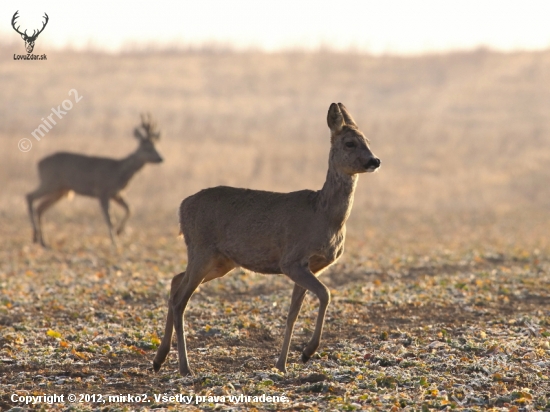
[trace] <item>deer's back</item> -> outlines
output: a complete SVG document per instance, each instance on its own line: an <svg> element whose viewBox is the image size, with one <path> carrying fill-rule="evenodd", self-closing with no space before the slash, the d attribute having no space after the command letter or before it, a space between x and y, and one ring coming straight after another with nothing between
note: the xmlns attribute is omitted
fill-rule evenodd
<svg viewBox="0 0 550 412"><path fill-rule="evenodd" d="M105 191L108 186L109 181L112 181L119 162L113 159L89 156L64 152L60 152L49 156L41 160L38 165L39 174L42 184L60 189L68 190L72 190L82 195L95 196L99 195L101 191Z"/></svg>

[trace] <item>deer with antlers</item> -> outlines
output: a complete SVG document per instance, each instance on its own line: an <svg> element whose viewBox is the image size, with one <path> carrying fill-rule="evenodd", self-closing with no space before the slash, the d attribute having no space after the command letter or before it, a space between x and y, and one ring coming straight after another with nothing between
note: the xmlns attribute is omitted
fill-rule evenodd
<svg viewBox="0 0 550 412"><path fill-rule="evenodd" d="M314 333L302 353L302 361L307 362L318 348L330 297L329 289L318 279L320 273L335 262L343 253L346 229L345 224L351 211L358 174L377 170L382 162L371 152L367 140L342 103L333 103L329 109L327 119L331 134L331 144L327 177L321 191L304 190L288 193L279 193L219 186L203 190L183 200L180 207L180 226L187 246L188 262L186 271L175 276L172 280L164 335L153 362L154 371L158 371L165 360L170 349L173 330L176 332L180 374L191 375L187 356L183 320L185 310L192 295L200 284L224 276L239 266L263 274L284 274L294 282L294 286L281 353L275 367L286 373L286 362L294 326L307 290L311 292L319 299L319 308Z"/></svg>
<svg viewBox="0 0 550 412"><path fill-rule="evenodd" d="M41 218L44 212L65 196L71 192L99 199L103 214L108 227L112 243L116 246L115 238L109 212L109 203L111 199L125 210L125 214L116 230L117 235L121 233L130 215L130 209L120 192L126 187L133 176L147 163L159 163L164 161L155 148L155 144L160 138L160 132L149 114L146 118L143 114L140 126L135 128L134 133L139 142L137 150L123 159L114 159L88 156L63 152L56 153L41 160L38 165L40 184L38 188L26 196L30 218L33 229L33 241L45 247L41 226ZM38 199L43 199L35 210L32 203Z"/></svg>
<svg viewBox="0 0 550 412"><path fill-rule="evenodd" d="M15 31L20 34L25 42L25 47L28 54L32 53L34 48L35 42L39 34L43 31L47 24L49 20L48 14L44 13L45 20L43 23L43 27L39 30L33 30L33 34L30 36L27 35L27 29L23 32L19 31L19 26L15 28L16 20L18 17L18 11L15 12L12 18L12 26Z"/></svg>

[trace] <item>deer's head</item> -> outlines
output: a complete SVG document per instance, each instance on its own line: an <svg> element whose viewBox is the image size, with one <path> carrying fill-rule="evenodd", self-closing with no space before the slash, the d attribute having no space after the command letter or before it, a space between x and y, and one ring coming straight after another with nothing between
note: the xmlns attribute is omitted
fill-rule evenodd
<svg viewBox="0 0 550 412"><path fill-rule="evenodd" d="M349 175L353 175L358 173L373 172L380 167L381 161L372 152L369 146L369 141L359 129L355 122L346 108L342 103L332 103L329 109L327 117L327 122L331 132L331 146L330 161L333 167Z"/></svg>
<svg viewBox="0 0 550 412"><path fill-rule="evenodd" d="M146 116L142 114L141 117L141 126L134 128L134 136L139 140L140 144L137 153L145 162L152 163L159 163L163 161L163 159L157 151L154 144L160 139L160 133L155 122L152 119L150 113Z"/></svg>
<svg viewBox="0 0 550 412"><path fill-rule="evenodd" d="M33 30L33 34L31 36L27 35L27 29L22 33L19 29L20 26L15 27L16 21L18 17L18 11L12 16L12 26L17 33L19 33L25 42L25 47L28 54L32 53L36 39L40 33L44 30L49 20L48 14L44 13L45 20L43 23L43 27L39 30Z"/></svg>

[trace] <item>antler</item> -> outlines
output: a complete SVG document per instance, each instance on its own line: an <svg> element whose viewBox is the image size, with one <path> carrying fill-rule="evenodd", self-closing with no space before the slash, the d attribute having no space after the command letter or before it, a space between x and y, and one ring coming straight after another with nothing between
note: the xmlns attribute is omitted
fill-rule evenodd
<svg viewBox="0 0 550 412"><path fill-rule="evenodd" d="M27 37L26 32L26 30L24 33L20 31L19 30L20 25L16 28L15 26L16 20L19 16L18 15L18 11L16 11L13 16L12 19L12 26L16 32L23 36Z"/></svg>
<svg viewBox="0 0 550 412"><path fill-rule="evenodd" d="M47 24L49 20L49 16L45 12L44 15L45 20L43 23L43 27L37 32L35 28L32 35L28 37L27 30L24 32L19 31L19 26L16 28L15 26L16 20L19 16L18 15L18 11L16 11L12 18L12 26L16 32L20 34L22 36L24 36L25 40L34 41L39 34L43 31Z"/></svg>
<svg viewBox="0 0 550 412"><path fill-rule="evenodd" d="M143 112L141 115L141 126L145 131L146 135L144 136L141 132L140 127L135 128L134 135L139 139L143 139L158 140L160 137L160 131L157 130L157 126L156 122L154 122L150 113L147 113L147 117Z"/></svg>
<svg viewBox="0 0 550 412"><path fill-rule="evenodd" d="M45 23L44 21L43 26L35 35L33 30L33 36L31 37L35 38L43 31L47 24L49 20L47 13L43 13L46 15L42 16L45 18Z"/></svg>
<svg viewBox="0 0 550 412"><path fill-rule="evenodd" d="M142 112L141 116L142 126L146 132L149 139L154 140L158 140L160 137L160 133L157 129L157 124L153 120L151 114L149 113L145 116Z"/></svg>

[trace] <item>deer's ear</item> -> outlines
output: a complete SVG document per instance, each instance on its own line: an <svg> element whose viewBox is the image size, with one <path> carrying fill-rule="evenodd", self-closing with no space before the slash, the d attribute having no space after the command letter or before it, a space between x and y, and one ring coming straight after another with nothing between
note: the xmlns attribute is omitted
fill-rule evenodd
<svg viewBox="0 0 550 412"><path fill-rule="evenodd" d="M341 111L346 125L354 126L357 127L357 126L351 115L347 109L342 103L338 103L338 105Z"/></svg>
<svg viewBox="0 0 550 412"><path fill-rule="evenodd" d="M340 108L336 103L332 103L329 109L327 117L327 123L329 127L333 134L339 133L342 129L345 123L344 121L344 117Z"/></svg>

